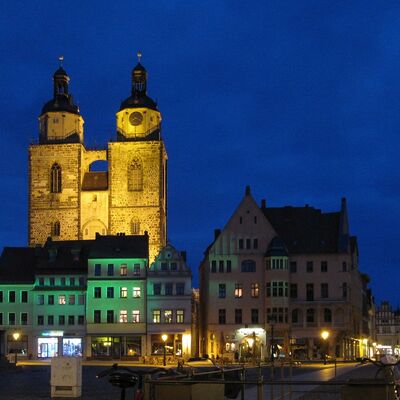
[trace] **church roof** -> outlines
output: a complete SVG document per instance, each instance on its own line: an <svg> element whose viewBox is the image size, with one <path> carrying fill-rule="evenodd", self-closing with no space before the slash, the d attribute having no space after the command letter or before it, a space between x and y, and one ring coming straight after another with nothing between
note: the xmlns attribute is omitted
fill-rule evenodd
<svg viewBox="0 0 400 400"><path fill-rule="evenodd" d="M84 191L88 191L107 190L108 188L108 172L106 171L89 171L84 174L84 176L82 186L82 190Z"/></svg>

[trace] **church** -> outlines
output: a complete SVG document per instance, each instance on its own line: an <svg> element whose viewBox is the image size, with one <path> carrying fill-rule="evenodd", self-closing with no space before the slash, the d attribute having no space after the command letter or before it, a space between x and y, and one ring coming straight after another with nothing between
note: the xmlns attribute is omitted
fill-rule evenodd
<svg viewBox="0 0 400 400"><path fill-rule="evenodd" d="M132 71L131 95L122 102L116 116L116 139L109 142L103 150L87 148L84 143L84 119L70 92L69 84L70 78L61 65L53 75L53 97L43 106L39 119L39 144L32 144L29 149L29 246L43 245L50 236L54 240L93 240L97 233L104 235L141 235L148 231L149 239L149 259L151 263L166 242L167 220L167 154L161 134L161 116L156 103L147 94L147 71L140 62L140 52L139 61ZM107 161L108 171L97 171L94 167L97 161Z"/></svg>

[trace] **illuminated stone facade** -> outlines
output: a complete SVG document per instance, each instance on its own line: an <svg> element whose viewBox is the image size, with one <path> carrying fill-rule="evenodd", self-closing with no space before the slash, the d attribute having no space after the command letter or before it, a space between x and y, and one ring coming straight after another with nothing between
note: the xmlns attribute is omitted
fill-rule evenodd
<svg viewBox="0 0 400 400"><path fill-rule="evenodd" d="M107 149L95 150L86 148L84 144L83 119L69 92L69 77L61 66L54 75L54 98L44 105L39 120L40 124L39 143L31 145L29 149L29 245L43 244L49 236L54 240L82 240L94 239L97 232L103 235L112 234L142 235L146 230L149 235L150 261L154 260L155 256L166 243L167 222L166 217L166 173L167 153L161 137L161 117L156 104L147 94L147 72L140 63L132 70L132 93L122 104L116 115L116 140L108 142ZM95 171L92 164L97 161L107 161L108 169L101 171Z"/></svg>

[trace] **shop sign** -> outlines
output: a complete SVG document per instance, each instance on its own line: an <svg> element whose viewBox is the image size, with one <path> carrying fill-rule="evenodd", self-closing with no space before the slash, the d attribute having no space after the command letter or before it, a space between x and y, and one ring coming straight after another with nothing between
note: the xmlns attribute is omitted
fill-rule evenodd
<svg viewBox="0 0 400 400"><path fill-rule="evenodd" d="M41 333L41 336L50 337L62 337L64 333L63 331L45 331Z"/></svg>

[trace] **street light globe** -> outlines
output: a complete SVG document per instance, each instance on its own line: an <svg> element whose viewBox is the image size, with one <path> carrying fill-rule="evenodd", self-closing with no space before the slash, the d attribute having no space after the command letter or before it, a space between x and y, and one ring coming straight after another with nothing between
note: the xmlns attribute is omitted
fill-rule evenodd
<svg viewBox="0 0 400 400"><path fill-rule="evenodd" d="M161 337L164 343L165 341L166 343L167 338L168 340L168 335L167 334L163 334Z"/></svg>
<svg viewBox="0 0 400 400"><path fill-rule="evenodd" d="M321 332L321 336L323 340L326 340L329 336L330 335L329 331L324 330L324 331Z"/></svg>
<svg viewBox="0 0 400 400"><path fill-rule="evenodd" d="M20 333L18 332L14 332L12 336L13 336L14 340L18 340L20 337Z"/></svg>

